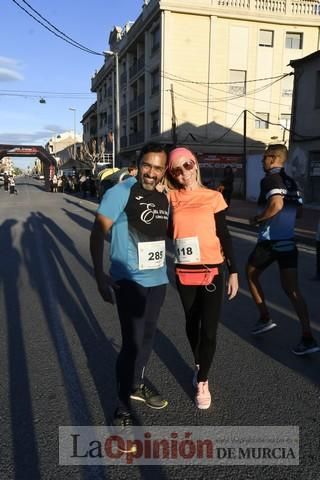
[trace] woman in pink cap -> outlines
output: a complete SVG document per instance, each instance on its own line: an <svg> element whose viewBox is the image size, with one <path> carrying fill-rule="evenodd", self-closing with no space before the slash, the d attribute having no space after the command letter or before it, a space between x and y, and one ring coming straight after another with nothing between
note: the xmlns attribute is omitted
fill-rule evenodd
<svg viewBox="0 0 320 480"><path fill-rule="evenodd" d="M194 154L188 148L180 147L170 151L169 157L167 177L169 189L168 193L171 206L171 230L175 248L175 264L177 287L185 313L186 321L186 332L194 356L195 366L195 372L193 384L196 389L195 403L199 409L208 409L211 404L211 396L208 383L208 376L215 352L217 330L224 293L225 281L225 263L229 272L227 291L230 301L238 292L238 276L233 253L232 241L226 224L225 213L227 205L221 193L204 187L201 182L198 162Z"/></svg>

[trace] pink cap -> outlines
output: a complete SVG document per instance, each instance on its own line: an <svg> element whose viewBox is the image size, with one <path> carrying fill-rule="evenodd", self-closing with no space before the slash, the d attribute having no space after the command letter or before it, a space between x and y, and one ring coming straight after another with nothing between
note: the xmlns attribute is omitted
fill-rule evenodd
<svg viewBox="0 0 320 480"><path fill-rule="evenodd" d="M168 168L171 171L173 162L183 156L193 160L197 164L197 160L195 156L192 151L184 147L179 147L174 149L169 153Z"/></svg>

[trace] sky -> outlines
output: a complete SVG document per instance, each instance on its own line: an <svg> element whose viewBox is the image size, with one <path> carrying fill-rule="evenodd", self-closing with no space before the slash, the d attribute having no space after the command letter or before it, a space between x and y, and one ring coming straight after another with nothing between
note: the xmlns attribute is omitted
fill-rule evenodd
<svg viewBox="0 0 320 480"><path fill-rule="evenodd" d="M71 45L54 35L28 15L17 4L48 26L32 9L35 10L55 27L73 40L94 51L100 53L109 49L108 39L110 32L115 25L123 27L129 21L134 21L142 11L143 0L1 0L0 58L0 143L44 145L51 137L68 130L73 130L75 120L77 133L82 133L81 117L96 99L96 95L90 92L91 78L95 70L99 70L103 64L103 56L88 53ZM33 163L33 159L27 158L23 159L13 158L15 165L24 168ZM43 97L46 103L39 103ZM68 109L73 108L75 112Z"/></svg>

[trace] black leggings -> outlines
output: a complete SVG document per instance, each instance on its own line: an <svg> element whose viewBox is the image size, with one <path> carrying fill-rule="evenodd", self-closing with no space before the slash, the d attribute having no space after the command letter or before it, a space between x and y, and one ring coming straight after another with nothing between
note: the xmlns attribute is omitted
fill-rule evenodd
<svg viewBox="0 0 320 480"><path fill-rule="evenodd" d="M126 280L122 280L116 283L121 287L115 291L118 311L121 326L122 340L122 346L117 361L116 369L119 399L119 407L128 408L130 394L134 390L143 382L144 369L149 359L152 350L160 309L164 300L166 289L166 285L146 288L132 281Z"/></svg>
<svg viewBox="0 0 320 480"><path fill-rule="evenodd" d="M213 292L209 292L204 286L190 286L182 285L177 276L177 287L184 310L186 319L186 333L194 356L195 364L200 364L200 369L198 375L198 382L207 380L210 368L216 348L216 338L222 303L224 294L225 277L224 266L219 266L219 275L215 276L214 283L217 289Z"/></svg>

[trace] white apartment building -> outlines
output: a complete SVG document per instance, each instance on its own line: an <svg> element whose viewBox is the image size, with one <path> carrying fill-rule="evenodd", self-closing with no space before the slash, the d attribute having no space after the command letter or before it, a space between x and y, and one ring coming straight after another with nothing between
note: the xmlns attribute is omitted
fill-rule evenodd
<svg viewBox="0 0 320 480"><path fill-rule="evenodd" d="M90 106L87 111L83 114L81 122L83 126L83 141L86 145L90 143L90 141L94 140L97 141L97 102L96 102Z"/></svg>
<svg viewBox="0 0 320 480"><path fill-rule="evenodd" d="M71 130L56 135L49 139L45 147L47 151L54 156L57 155L61 151L69 147L72 147L76 143L82 143L82 135L78 134Z"/></svg>
<svg viewBox="0 0 320 480"><path fill-rule="evenodd" d="M49 140L45 146L45 148L50 154L54 156L56 160L59 166L75 156L78 157L81 144L82 144L82 135L78 134L73 131L67 131L56 135L49 139Z"/></svg>
<svg viewBox="0 0 320 480"><path fill-rule="evenodd" d="M111 152L111 142L107 140L108 132L117 130L116 79L119 78L119 114L120 160L127 161L135 156L144 143L151 140L188 145L201 156L203 162L223 164L234 161L238 165L242 163L243 153L257 153L272 141L288 142L290 123L293 77L289 62L293 59L301 58L319 49L320 27L320 5L318 1L300 0L152 0L144 2L141 14L134 23L129 23L123 28L115 27L109 38L110 49L115 55L106 55L104 64L92 79L91 90L97 93L97 137L106 141L107 150Z"/></svg>
<svg viewBox="0 0 320 480"><path fill-rule="evenodd" d="M0 160L0 173L6 173L11 174L13 169L13 162L11 157L6 156L1 159Z"/></svg>
<svg viewBox="0 0 320 480"><path fill-rule="evenodd" d="M307 202L320 202L320 50L302 58L291 62L294 71L293 110L292 108L293 120L291 128L291 134L288 166L292 175L303 189L304 197Z"/></svg>

